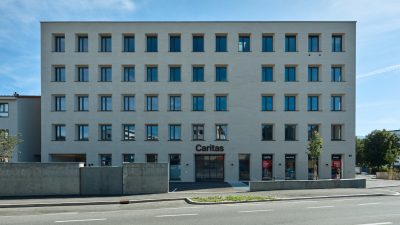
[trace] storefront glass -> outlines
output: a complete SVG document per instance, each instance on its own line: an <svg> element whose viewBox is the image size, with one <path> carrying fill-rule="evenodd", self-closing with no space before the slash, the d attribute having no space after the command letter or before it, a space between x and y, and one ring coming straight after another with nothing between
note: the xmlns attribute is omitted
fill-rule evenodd
<svg viewBox="0 0 400 225"><path fill-rule="evenodd" d="M273 179L273 155L269 154L263 154L262 157L262 179L265 180L269 180Z"/></svg>
<svg viewBox="0 0 400 225"><path fill-rule="evenodd" d="M285 155L285 179L288 180L295 180L296 178L296 156L291 154L292 155Z"/></svg>

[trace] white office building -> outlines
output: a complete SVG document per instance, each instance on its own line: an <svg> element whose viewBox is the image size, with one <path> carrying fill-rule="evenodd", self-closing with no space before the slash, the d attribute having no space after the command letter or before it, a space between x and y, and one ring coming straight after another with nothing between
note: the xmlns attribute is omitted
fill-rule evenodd
<svg viewBox="0 0 400 225"><path fill-rule="evenodd" d="M320 22L41 22L42 143L42 162L84 162L88 165L101 166L119 166L124 162L170 162L170 180L187 181L226 181L282 179L309 179L313 171L307 152L308 137L316 129L324 139L324 150L318 161L318 174L320 178L353 178L355 162L355 73L356 22Z"/></svg>

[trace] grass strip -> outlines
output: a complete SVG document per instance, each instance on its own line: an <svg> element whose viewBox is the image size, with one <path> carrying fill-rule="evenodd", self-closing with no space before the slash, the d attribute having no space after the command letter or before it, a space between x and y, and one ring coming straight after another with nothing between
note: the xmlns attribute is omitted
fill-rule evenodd
<svg viewBox="0 0 400 225"><path fill-rule="evenodd" d="M232 195L228 196L219 196L199 197L194 197L190 199L196 202L212 202L216 203L223 202L233 202L260 201L272 200L276 199L270 196L237 196Z"/></svg>

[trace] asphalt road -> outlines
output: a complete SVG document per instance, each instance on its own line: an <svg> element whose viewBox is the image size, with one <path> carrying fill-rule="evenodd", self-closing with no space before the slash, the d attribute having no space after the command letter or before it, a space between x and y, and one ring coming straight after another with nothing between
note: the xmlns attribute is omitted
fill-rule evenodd
<svg viewBox="0 0 400 225"><path fill-rule="evenodd" d="M45 225L63 224L70 225L144 225L148 224L199 225L241 225L260 224L265 225L269 224L320 225L381 225L400 224L400 196L385 196L381 197L370 197L344 198L273 202L214 205L188 205L182 201L158 203L151 203L124 205L86 206L27 208L0 209L0 225L14 224Z"/></svg>

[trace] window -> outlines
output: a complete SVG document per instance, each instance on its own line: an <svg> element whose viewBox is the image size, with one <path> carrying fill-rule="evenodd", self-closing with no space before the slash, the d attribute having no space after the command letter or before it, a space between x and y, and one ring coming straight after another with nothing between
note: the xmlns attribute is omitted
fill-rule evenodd
<svg viewBox="0 0 400 225"><path fill-rule="evenodd" d="M172 111L181 111L181 96L174 95L170 95L169 98L169 110Z"/></svg>
<svg viewBox="0 0 400 225"><path fill-rule="evenodd" d="M194 35L193 38L193 52L204 52L204 36L200 35Z"/></svg>
<svg viewBox="0 0 400 225"><path fill-rule="evenodd" d="M262 140L265 141L272 141L273 139L273 125L271 124L263 124L262 127Z"/></svg>
<svg viewBox="0 0 400 225"><path fill-rule="evenodd" d="M193 124L192 129L193 127L193 140L204 140L204 125L202 124Z"/></svg>
<svg viewBox="0 0 400 225"><path fill-rule="evenodd" d="M227 67L225 66L217 66L216 69L216 81L218 82L222 82L227 81Z"/></svg>
<svg viewBox="0 0 400 225"><path fill-rule="evenodd" d="M123 111L135 111L135 96L123 96Z"/></svg>
<svg viewBox="0 0 400 225"><path fill-rule="evenodd" d="M202 111L206 110L204 108L204 96L193 96L193 111Z"/></svg>
<svg viewBox="0 0 400 225"><path fill-rule="evenodd" d="M171 35L170 38L170 47L169 51L172 52L181 52L181 37L178 35Z"/></svg>
<svg viewBox="0 0 400 225"><path fill-rule="evenodd" d="M110 96L100 96L101 103L99 104L101 104L100 111L112 111L112 97Z"/></svg>
<svg viewBox="0 0 400 225"><path fill-rule="evenodd" d="M296 35L286 35L285 38L285 52L295 52L297 51L296 42Z"/></svg>
<svg viewBox="0 0 400 225"><path fill-rule="evenodd" d="M89 80L89 70L87 66L79 66L78 69L78 74L77 81L80 82L88 82Z"/></svg>
<svg viewBox="0 0 400 225"><path fill-rule="evenodd" d="M227 52L227 36L225 35L216 35L216 52Z"/></svg>
<svg viewBox="0 0 400 225"><path fill-rule="evenodd" d="M55 103L55 111L66 111L66 103L65 96L56 96L54 97Z"/></svg>
<svg viewBox="0 0 400 225"><path fill-rule="evenodd" d="M308 96L308 111L319 111L319 96Z"/></svg>
<svg viewBox="0 0 400 225"><path fill-rule="evenodd" d="M135 161L135 154L123 154L123 163L134 163Z"/></svg>
<svg viewBox="0 0 400 225"><path fill-rule="evenodd" d="M225 95L223 96L216 96L215 101L215 110L218 111L227 111L227 96Z"/></svg>
<svg viewBox="0 0 400 225"><path fill-rule="evenodd" d="M271 66L263 66L262 69L262 81L265 82L272 82L273 80L273 67Z"/></svg>
<svg viewBox="0 0 400 225"><path fill-rule="evenodd" d="M100 165L103 166L112 166L112 155L110 154L101 154L99 155L100 159Z"/></svg>
<svg viewBox="0 0 400 225"><path fill-rule="evenodd" d="M9 104L7 103L0 103L0 117L8 117L9 115Z"/></svg>
<svg viewBox="0 0 400 225"><path fill-rule="evenodd" d="M135 125L133 124L124 124L123 127L123 140L126 141L134 141L135 139Z"/></svg>
<svg viewBox="0 0 400 225"><path fill-rule="evenodd" d="M193 69L193 82L203 82L204 80L204 67L202 66L194 66Z"/></svg>
<svg viewBox="0 0 400 225"><path fill-rule="evenodd" d="M158 96L146 96L146 110L149 111L158 111Z"/></svg>
<svg viewBox="0 0 400 225"><path fill-rule="evenodd" d="M216 127L216 140L227 140L227 125L225 124L217 124Z"/></svg>
<svg viewBox="0 0 400 225"><path fill-rule="evenodd" d="M78 36L78 44L77 48L78 52L88 52L88 36Z"/></svg>
<svg viewBox="0 0 400 225"><path fill-rule="evenodd" d="M331 140L334 141L338 141L342 140L342 125L340 125L334 124L336 125L331 125Z"/></svg>
<svg viewBox="0 0 400 225"><path fill-rule="evenodd" d="M180 67L172 66L174 67L170 67L169 70L170 74L169 79L170 82L177 82L181 81L181 69Z"/></svg>
<svg viewBox="0 0 400 225"><path fill-rule="evenodd" d="M262 111L273 111L273 96L262 96Z"/></svg>
<svg viewBox="0 0 400 225"><path fill-rule="evenodd" d="M101 125L99 126L100 130L100 135L99 140L102 141L111 141L112 139L112 125Z"/></svg>
<svg viewBox="0 0 400 225"><path fill-rule="evenodd" d="M54 125L54 130L55 134L54 139L56 141L65 141L66 139L66 132L65 125Z"/></svg>
<svg viewBox="0 0 400 225"><path fill-rule="evenodd" d="M285 125L285 141L295 141L296 139L296 125Z"/></svg>
<svg viewBox="0 0 400 225"><path fill-rule="evenodd" d="M88 96L77 96L77 102L78 104L77 111L89 111L89 101Z"/></svg>
<svg viewBox="0 0 400 225"><path fill-rule="evenodd" d="M63 35L58 35L54 37L54 51L57 52L65 52L65 36Z"/></svg>
<svg viewBox="0 0 400 225"><path fill-rule="evenodd" d="M263 35L262 40L262 52L273 52L273 36L271 35Z"/></svg>
<svg viewBox="0 0 400 225"><path fill-rule="evenodd" d="M309 124L308 127L308 140L311 140L312 136L313 138L314 132L319 132L319 125L317 124Z"/></svg>
<svg viewBox="0 0 400 225"><path fill-rule="evenodd" d="M343 51L342 36L343 35L332 35L332 52L341 52Z"/></svg>
<svg viewBox="0 0 400 225"><path fill-rule="evenodd" d="M100 52L111 52L112 50L112 41L111 36L101 36L101 45Z"/></svg>
<svg viewBox="0 0 400 225"><path fill-rule="evenodd" d="M319 52L319 36L317 35L309 35L308 40L308 51L311 52Z"/></svg>
<svg viewBox="0 0 400 225"><path fill-rule="evenodd" d="M124 52L135 52L135 36L133 35L125 35L124 38Z"/></svg>
<svg viewBox="0 0 400 225"><path fill-rule="evenodd" d="M89 127L88 125L84 125L80 124L78 125L77 126L77 130L78 134L77 139L79 141L88 141L89 139Z"/></svg>
<svg viewBox="0 0 400 225"><path fill-rule="evenodd" d="M342 96L331 96L331 111L342 111Z"/></svg>
<svg viewBox="0 0 400 225"><path fill-rule="evenodd" d="M100 68L101 72L100 81L103 82L111 82L112 80L112 68L108 66L103 66L101 67Z"/></svg>
<svg viewBox="0 0 400 225"><path fill-rule="evenodd" d="M331 81L334 82L341 82L342 80L342 67L334 66L336 67L331 67Z"/></svg>
<svg viewBox="0 0 400 225"><path fill-rule="evenodd" d="M176 124L172 125L169 125L169 140L172 141L177 141L181 140L181 125L177 125Z"/></svg>
<svg viewBox="0 0 400 225"><path fill-rule="evenodd" d="M239 40L238 44L239 52L250 52L250 35L239 35Z"/></svg>
<svg viewBox="0 0 400 225"><path fill-rule="evenodd" d="M146 140L150 140L154 141L158 140L158 125L146 125L146 138L147 136Z"/></svg>
<svg viewBox="0 0 400 225"><path fill-rule="evenodd" d="M285 111L296 111L296 96L285 96Z"/></svg>
<svg viewBox="0 0 400 225"><path fill-rule="evenodd" d="M146 162L149 163L157 163L158 159L158 155L156 154L146 154Z"/></svg>
<svg viewBox="0 0 400 225"><path fill-rule="evenodd" d="M309 66L308 69L308 81L311 82L318 82L319 80L319 67L315 66Z"/></svg>
<svg viewBox="0 0 400 225"><path fill-rule="evenodd" d="M58 66L54 68L54 76L55 74L54 81L57 82L65 82L66 78L65 73L65 67L58 67Z"/></svg>
<svg viewBox="0 0 400 225"><path fill-rule="evenodd" d="M285 81L288 82L292 82L296 81L296 67L290 66L286 66L285 69Z"/></svg>
<svg viewBox="0 0 400 225"><path fill-rule="evenodd" d="M149 82L157 82L158 80L158 68L155 66L147 66L147 77L146 81Z"/></svg>
<svg viewBox="0 0 400 225"><path fill-rule="evenodd" d="M0 129L0 133L2 136L0 137L4 138L8 138L9 136L9 130L7 129Z"/></svg>
<svg viewBox="0 0 400 225"><path fill-rule="evenodd" d="M157 52L158 50L157 36L153 35L148 35L147 38L147 52Z"/></svg>
<svg viewBox="0 0 400 225"><path fill-rule="evenodd" d="M123 69L123 81L126 82L134 82L135 80L135 67L133 66L125 66Z"/></svg>

